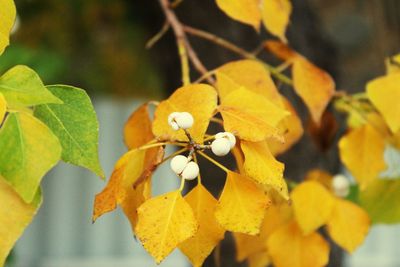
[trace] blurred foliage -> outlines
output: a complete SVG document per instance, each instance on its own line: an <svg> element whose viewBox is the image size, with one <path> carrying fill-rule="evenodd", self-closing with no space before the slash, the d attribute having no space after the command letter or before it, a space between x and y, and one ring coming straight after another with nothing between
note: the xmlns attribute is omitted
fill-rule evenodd
<svg viewBox="0 0 400 267"><path fill-rule="evenodd" d="M16 0L20 24L18 29L12 37L11 45L0 60L0 71L4 72L7 69L16 64L25 64L35 69L47 84L56 82L73 84L84 88L91 93L105 93L120 96L126 96L131 95L139 97L153 98L159 96L161 82L154 66L150 63L149 54L144 51L144 31L129 14L128 1L118 0L109 1L101 0L72 0L68 1L48 0Z"/></svg>

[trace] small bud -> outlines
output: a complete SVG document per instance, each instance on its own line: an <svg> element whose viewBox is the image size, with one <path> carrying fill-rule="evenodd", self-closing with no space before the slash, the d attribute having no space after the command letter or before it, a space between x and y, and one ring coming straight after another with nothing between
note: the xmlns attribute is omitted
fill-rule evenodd
<svg viewBox="0 0 400 267"><path fill-rule="evenodd" d="M192 161L188 163L184 169L181 175L182 178L188 180L192 180L196 178L198 176L199 172L199 167L197 163Z"/></svg>
<svg viewBox="0 0 400 267"><path fill-rule="evenodd" d="M171 113L168 117L168 123L175 131L179 129L179 127L176 121L176 118L181 114L178 112L175 112Z"/></svg>
<svg viewBox="0 0 400 267"><path fill-rule="evenodd" d="M230 141L226 138L218 138L213 141L211 145L211 149L214 154L218 156L224 156L228 154L231 148L231 146Z"/></svg>
<svg viewBox="0 0 400 267"><path fill-rule="evenodd" d="M187 129L192 127L194 122L193 116L190 113L186 112L181 112L179 115L175 120L179 127L183 129Z"/></svg>
<svg viewBox="0 0 400 267"><path fill-rule="evenodd" d="M350 185L349 181L345 176L341 174L338 174L334 176L332 180L332 187L335 195L339 197L344 197L348 196L350 189Z"/></svg>
<svg viewBox="0 0 400 267"><path fill-rule="evenodd" d="M178 175L180 175L183 171L187 165L189 161L188 158L182 155L178 155L174 157L173 157L170 163L170 166L173 171L174 172Z"/></svg>
<svg viewBox="0 0 400 267"><path fill-rule="evenodd" d="M235 137L232 133L228 132L220 132L215 135L215 139L225 138L229 140L230 144L230 148L232 149L234 147L236 143L236 139Z"/></svg>

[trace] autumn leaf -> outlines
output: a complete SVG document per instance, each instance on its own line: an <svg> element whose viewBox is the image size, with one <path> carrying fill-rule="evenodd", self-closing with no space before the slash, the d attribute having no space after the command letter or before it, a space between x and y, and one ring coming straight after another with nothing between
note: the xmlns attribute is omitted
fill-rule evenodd
<svg viewBox="0 0 400 267"><path fill-rule="evenodd" d="M255 184L246 177L233 172L228 172L227 175L226 182L218 203L215 214L217 220L226 230L254 235L258 234L260 230L260 226L263 219L265 211L270 204L270 201L263 191L258 188Z"/></svg>
<svg viewBox="0 0 400 267"><path fill-rule="evenodd" d="M22 198L27 203L31 203L38 189L41 180L48 171L55 166L60 159L61 155L61 146L57 138L44 123L27 113L10 113L4 123L0 130L0 173Z"/></svg>
<svg viewBox="0 0 400 267"><path fill-rule="evenodd" d="M284 164L276 160L269 150L268 145L265 141L256 143L254 142L241 141L241 147L245 158L244 165L244 169L247 176L256 182L262 184L262 185L271 187L275 190L282 195L283 198L288 199L288 193L284 178L283 179Z"/></svg>
<svg viewBox="0 0 400 267"><path fill-rule="evenodd" d="M218 7L230 17L235 20L250 25L258 31L260 26L261 14L259 8L259 0L237 0L233 1L229 0L216 0Z"/></svg>
<svg viewBox="0 0 400 267"><path fill-rule="evenodd" d="M275 156L284 153L300 140L304 132L301 120L294 108L286 98L282 96L281 99L286 110L291 113L286 117L279 123L278 127L284 138L284 142L281 142L273 138L268 139L267 142L271 152Z"/></svg>
<svg viewBox="0 0 400 267"><path fill-rule="evenodd" d="M322 115L320 123L315 123L312 119L308 123L308 132L314 142L320 150L320 151L325 152L329 150L332 146L335 140L336 135L339 128L339 126L336 120L334 115L330 112L326 110Z"/></svg>
<svg viewBox="0 0 400 267"><path fill-rule="evenodd" d="M277 57L284 61L293 61L296 57L301 56L297 53L287 45L284 43L279 41L269 40L264 43L264 45L265 49L269 51Z"/></svg>
<svg viewBox="0 0 400 267"><path fill-rule="evenodd" d="M397 133L400 128L400 107L397 100L400 98L400 73L395 73L386 76L380 77L371 81L367 85L367 93L368 97L374 105L382 115L387 123L390 129L393 133Z"/></svg>
<svg viewBox="0 0 400 267"><path fill-rule="evenodd" d="M262 20L264 25L268 31L279 38L286 44L287 40L285 36L286 29L289 23L292 10L292 6L289 0L262 0Z"/></svg>
<svg viewBox="0 0 400 267"><path fill-rule="evenodd" d="M148 103L145 103L139 107L136 111L132 113L125 125L124 130L124 139L126 146L130 149L137 148L145 144L150 141L154 138L152 131L152 123L150 117Z"/></svg>
<svg viewBox="0 0 400 267"><path fill-rule="evenodd" d="M217 82L216 88L218 89L219 96L222 102L226 96L233 91L242 87L260 95L264 96L270 101L282 108L281 97L272 79L268 70L260 63L254 60L249 60L242 60L230 62L218 68L216 72Z"/></svg>
<svg viewBox="0 0 400 267"><path fill-rule="evenodd" d="M371 219L374 224L382 223L389 224L400 223L400 200L399 196L400 192L400 180L388 180L376 179L363 191L359 192L359 202L361 207L365 209L368 213Z"/></svg>
<svg viewBox="0 0 400 267"><path fill-rule="evenodd" d="M0 125L1 125L4 119L6 112L7 108L7 104L5 99L3 95L0 92Z"/></svg>
<svg viewBox="0 0 400 267"><path fill-rule="evenodd" d="M191 84L178 89L166 100L161 102L156 109L153 124L153 132L156 137L163 140L171 140L188 141L186 135L182 130L174 131L168 123L168 116L173 112L190 112L194 119L193 127L188 130L194 140L199 143L202 143L210 120L217 105L217 94L214 88L205 84Z"/></svg>
<svg viewBox="0 0 400 267"><path fill-rule="evenodd" d="M308 171L304 179L306 181L314 181L319 183L324 186L324 187L330 191L332 191L332 176L328 172L318 169L313 169L309 171Z"/></svg>
<svg viewBox="0 0 400 267"><path fill-rule="evenodd" d="M287 222L291 218L292 214L291 208L285 203L281 205L272 205L266 210L265 214L264 219L260 228L260 233L257 235L251 235L239 233L234 233L234 237L236 246L236 259L240 262L248 258L250 262L253 255L258 254L267 249L267 240L270 235L274 231L283 224ZM253 257L254 261L258 257Z"/></svg>
<svg viewBox="0 0 400 267"><path fill-rule="evenodd" d="M4 50L9 44L9 36L15 21L16 15L16 10L15 5L13 0L0 0L0 19L1 17L0 24L0 56L4 51Z"/></svg>
<svg viewBox="0 0 400 267"><path fill-rule="evenodd" d="M291 267L295 266L300 267L321 267L327 265L329 258L329 245L318 233L314 232L308 235L304 235L298 226L295 222L285 224L272 233L267 242L267 248L275 266L284 267Z"/></svg>
<svg viewBox="0 0 400 267"><path fill-rule="evenodd" d="M332 213L330 218L327 223L327 229L330 236L336 243L350 253L354 251L358 246L362 244L369 230L370 220L367 213L362 209L358 206L348 201L336 198L334 204Z"/></svg>
<svg viewBox="0 0 400 267"><path fill-rule="evenodd" d="M385 62L387 73L387 74L400 73L400 54L397 54L388 58L386 58Z"/></svg>
<svg viewBox="0 0 400 267"><path fill-rule="evenodd" d="M263 251L261 252L255 253L249 256L248 261L248 266L251 267L263 267L271 265L272 261L270 255L269 257L269 253L265 251Z"/></svg>
<svg viewBox="0 0 400 267"><path fill-rule="evenodd" d="M243 88L231 92L222 102L219 108L223 118L225 130L234 133L244 140L256 142L265 140L266 138L273 137L282 140L282 137L277 126L281 120L290 114L290 113L274 104L264 97Z"/></svg>
<svg viewBox="0 0 400 267"><path fill-rule="evenodd" d="M49 103L60 104L64 103L60 99L55 96L46 88L38 75L31 69L26 66L19 65L12 68L0 77L0 91L7 101L8 107L18 109L25 107Z"/></svg>
<svg viewBox="0 0 400 267"><path fill-rule="evenodd" d="M360 185L361 190L365 189L367 185L377 178L378 174L385 169L386 164L385 164L383 155L385 147L385 142L382 138L371 125L367 124L359 128L353 129L341 138L339 142L339 151L341 160Z"/></svg>
<svg viewBox="0 0 400 267"><path fill-rule="evenodd" d="M4 178L0 176L0 237L1 235L0 244L0 266L3 266L7 256L18 239L34 217L42 202L42 196L39 189L36 193L31 203L26 203L12 187L8 184Z"/></svg>
<svg viewBox="0 0 400 267"><path fill-rule="evenodd" d="M191 207L181 196L181 192L177 190L148 200L138 208L138 222L135 231L137 236L140 240L147 251L151 254L158 264L176 248L179 244L195 235L199 225L197 223Z"/></svg>
<svg viewBox="0 0 400 267"><path fill-rule="evenodd" d="M295 216L298 224L304 234L307 235L311 233L316 230L327 222L331 215L332 210L334 206L334 199L333 195L319 183L314 181L305 181L296 187L291 194Z"/></svg>
<svg viewBox="0 0 400 267"><path fill-rule="evenodd" d="M45 104L34 107L34 115L47 125L58 138L62 147L62 160L75 165L84 167L92 171L104 179L104 174L99 161L98 153L99 131L99 125L94 108L88 95L84 90L74 87L62 85L54 85L46 87L53 95L62 100L64 104Z"/></svg>
<svg viewBox="0 0 400 267"><path fill-rule="evenodd" d="M179 245L179 249L189 258L193 266L198 267L202 266L203 262L210 254L214 248L224 236L225 231L217 222L214 214L217 203L217 201L207 190L203 185L199 184L187 194L184 198L191 207L194 213L194 215L199 224L199 228L195 235Z"/></svg>

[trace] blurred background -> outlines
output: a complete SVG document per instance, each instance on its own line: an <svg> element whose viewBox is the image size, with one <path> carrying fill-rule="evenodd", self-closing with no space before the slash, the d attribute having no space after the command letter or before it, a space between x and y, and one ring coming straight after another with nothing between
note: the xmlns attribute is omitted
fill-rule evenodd
<svg viewBox="0 0 400 267"><path fill-rule="evenodd" d="M170 32L150 50L145 49L145 42L159 31L165 21L157 0L16 0L19 19L11 40L11 45L0 59L0 73L17 64L25 64L36 70L46 84L60 83L73 85L87 90L93 100L100 123L100 159L107 175L111 173L114 163L125 151L122 139L123 124L133 110L141 103L149 99L162 99L180 86L180 67L173 34ZM38 215L18 243L10 258L9 266L34 267L95 267L155 266L152 260L133 237L128 221L124 219L120 211L105 215L92 226L91 218L94 195L104 187L104 182L87 171L61 163L45 177L43 184L45 201ZM337 88L353 92L362 91L367 81L384 73L384 58L400 52L400 0L293 0L293 13L287 36L292 46L320 67L330 72L337 82ZM250 28L228 18L217 7L214 0L184 0L176 10L180 19L186 24L209 31L229 40L250 51L259 47L261 41L271 37L263 30L260 35ZM350 259L333 246L330 266L367 267L400 267L399 252L400 226L375 226L365 244ZM309 168L322 167L334 173L341 171L334 146L324 153L306 133L302 140L280 159L286 163L286 177L299 180ZM230 60L240 59L233 54L205 41L194 38L190 41L208 69L213 69ZM175 177L164 167L156 173L155 195L177 187ZM228 235L221 248L222 258L221 266L246 266L233 261L234 248ZM304 106L288 87L280 86L280 90L291 99L307 126L307 113ZM174 267L189 266L184 257L177 251L161 265ZM223 179L208 179L209 185L217 191L221 188ZM341 125L326 143L334 145L338 136L345 130ZM216 170L205 168L202 176L222 175ZM273 64L279 64L275 59L265 53L261 56ZM215 266L213 258L209 257L205 266ZM344 119L336 115L339 124ZM199 75L193 70L193 79Z"/></svg>

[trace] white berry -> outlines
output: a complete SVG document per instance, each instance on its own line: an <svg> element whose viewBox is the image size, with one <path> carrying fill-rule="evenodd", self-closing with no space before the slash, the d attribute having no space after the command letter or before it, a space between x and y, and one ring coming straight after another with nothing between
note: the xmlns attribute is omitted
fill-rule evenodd
<svg viewBox="0 0 400 267"><path fill-rule="evenodd" d="M170 166L173 171L174 172L178 175L180 175L183 171L187 165L189 161L187 157L182 155L178 155L174 157L173 157L170 163Z"/></svg>
<svg viewBox="0 0 400 267"><path fill-rule="evenodd" d="M181 112L175 119L175 120L179 127L183 129L187 129L192 127L194 122L193 116L188 112Z"/></svg>
<svg viewBox="0 0 400 267"><path fill-rule="evenodd" d="M184 179L188 180L192 180L196 178L198 176L199 172L199 168L198 164L192 161L188 163L181 174L181 177Z"/></svg>
<svg viewBox="0 0 400 267"><path fill-rule="evenodd" d="M338 174L334 176L332 180L332 184L333 190L335 195L339 197L345 197L349 194L350 188L350 184L349 180L345 176L341 174Z"/></svg>
<svg viewBox="0 0 400 267"><path fill-rule="evenodd" d="M181 114L178 112L175 112L171 113L168 117L168 123L175 131L179 129L179 127L176 121L176 118Z"/></svg>
<svg viewBox="0 0 400 267"><path fill-rule="evenodd" d="M231 148L231 146L229 140L226 138L218 138L213 141L211 145L211 149L214 154L218 156L224 156L228 154Z"/></svg>
<svg viewBox="0 0 400 267"><path fill-rule="evenodd" d="M236 139L235 137L232 133L228 132L220 132L215 135L215 139L225 138L229 140L230 144L230 148L232 149L234 147L236 143Z"/></svg>

